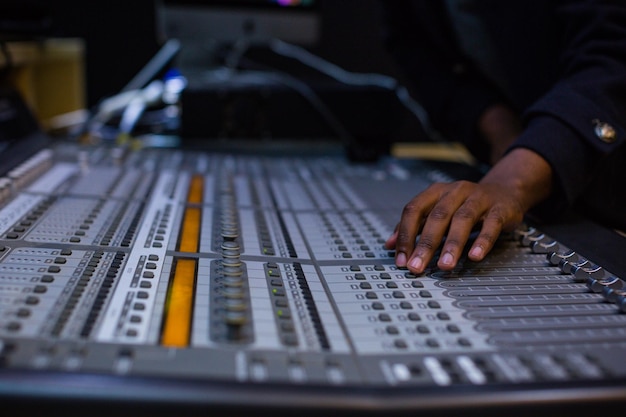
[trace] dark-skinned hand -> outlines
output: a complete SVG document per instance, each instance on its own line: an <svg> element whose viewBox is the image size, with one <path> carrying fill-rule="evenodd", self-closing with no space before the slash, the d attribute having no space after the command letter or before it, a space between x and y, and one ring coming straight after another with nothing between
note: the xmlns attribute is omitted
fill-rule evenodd
<svg viewBox="0 0 626 417"><path fill-rule="evenodd" d="M437 265L441 270L451 270L456 266L473 230L478 227L477 236L469 248L468 256L471 261L480 261L489 253L501 232L511 230L521 223L527 211L550 194L552 181L552 172L548 163L539 155L528 149L516 148L503 157L478 183L463 181L448 183L435 183L412 199L403 209L400 220L385 246L396 251L395 264L418 274L422 273L443 242Z"/></svg>

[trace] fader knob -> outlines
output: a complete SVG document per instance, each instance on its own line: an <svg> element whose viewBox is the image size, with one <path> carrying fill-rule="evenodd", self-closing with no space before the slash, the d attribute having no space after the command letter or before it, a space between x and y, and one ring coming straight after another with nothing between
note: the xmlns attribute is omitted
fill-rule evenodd
<svg viewBox="0 0 626 417"><path fill-rule="evenodd" d="M621 290L617 290L619 291L616 291L615 303L619 308L622 312L626 312L626 291Z"/></svg>
<svg viewBox="0 0 626 417"><path fill-rule="evenodd" d="M591 266L591 263L587 260L582 258L576 262L572 262L568 260L562 260L559 264L559 266L562 271L563 272L567 274L573 274L575 269L587 266Z"/></svg>
<svg viewBox="0 0 626 417"><path fill-rule="evenodd" d="M239 232L237 227L232 227L226 226L221 228L221 235L224 239L225 240L234 240L239 236Z"/></svg>
<svg viewBox="0 0 626 417"><path fill-rule="evenodd" d="M571 272L574 276L574 282L587 282L588 278L602 279L605 275L604 269L597 265L591 264L590 263L583 265L573 265Z"/></svg>
<svg viewBox="0 0 626 417"><path fill-rule="evenodd" d="M232 286L224 286L221 291L223 295L227 299L243 299L245 294L241 288L242 287Z"/></svg>
<svg viewBox="0 0 626 417"><path fill-rule="evenodd" d="M231 312L241 312L246 311L248 307L247 305L243 300L239 299L226 299L224 305L226 311Z"/></svg>
<svg viewBox="0 0 626 417"><path fill-rule="evenodd" d="M521 244L524 246L531 246L535 244L537 242L543 242L548 243L553 241L554 240L544 234L528 234L524 236L523 236L521 240Z"/></svg>
<svg viewBox="0 0 626 417"><path fill-rule="evenodd" d="M597 293L603 292L605 288L615 289L619 290L624 288L624 281L617 277L613 276L605 277L596 279L596 278L592 276L587 279L586 284L589 289L594 292Z"/></svg>
<svg viewBox="0 0 626 417"><path fill-rule="evenodd" d="M602 289L602 294L605 300L611 303L617 303L617 301L620 296L623 297L626 293L625 289L619 289L610 287L606 287Z"/></svg>
<svg viewBox="0 0 626 417"><path fill-rule="evenodd" d="M563 261L571 262L575 263L580 261L581 257L574 251L569 250L565 252L557 252L547 254L547 259L551 264L555 266L559 266Z"/></svg>
<svg viewBox="0 0 626 417"><path fill-rule="evenodd" d="M524 241L528 239L529 236L533 236L539 234L539 233L536 229L532 227L528 227L527 229L521 229L521 228L515 231L514 233L519 240L519 241L523 243Z"/></svg>
<svg viewBox="0 0 626 417"><path fill-rule="evenodd" d="M224 241L223 243L222 241L221 248L224 250L237 250L237 252L240 248L239 244L235 241Z"/></svg>
<svg viewBox="0 0 626 417"><path fill-rule="evenodd" d="M549 240L539 240L532 243L531 247L532 253L543 254L548 254L555 253L559 251L559 245L556 241L547 239Z"/></svg>
<svg viewBox="0 0 626 417"><path fill-rule="evenodd" d="M235 267L237 268L242 266L242 263L239 257L235 256L233 257L224 257L221 262L223 267Z"/></svg>
<svg viewBox="0 0 626 417"><path fill-rule="evenodd" d="M243 274L243 270L239 267L225 266L222 271L223 275L231 277L241 277Z"/></svg>
<svg viewBox="0 0 626 417"><path fill-rule="evenodd" d="M242 326L247 323L247 318L245 312L233 311L227 311L225 315L224 319L227 325L234 326Z"/></svg>
<svg viewBox="0 0 626 417"><path fill-rule="evenodd" d="M222 281L225 286L232 287L242 287L244 282L243 278L240 276L224 276L222 280Z"/></svg>

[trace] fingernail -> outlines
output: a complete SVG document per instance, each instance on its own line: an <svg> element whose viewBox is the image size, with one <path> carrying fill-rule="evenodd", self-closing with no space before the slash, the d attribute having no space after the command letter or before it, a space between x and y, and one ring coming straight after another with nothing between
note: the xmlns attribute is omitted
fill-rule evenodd
<svg viewBox="0 0 626 417"><path fill-rule="evenodd" d="M451 253L447 252L443 254L443 255L440 259L441 264L448 266L452 266L454 263L454 258Z"/></svg>
<svg viewBox="0 0 626 417"><path fill-rule="evenodd" d="M418 257L414 257L410 262L409 266L413 269L421 272L421 270L423 263L422 259Z"/></svg>
<svg viewBox="0 0 626 417"><path fill-rule="evenodd" d="M471 257L476 258L482 258L483 254L483 251L482 247L478 246L472 248L469 254Z"/></svg>
<svg viewBox="0 0 626 417"><path fill-rule="evenodd" d="M400 252L396 254L396 265L399 267L406 267L407 261L405 253L401 252Z"/></svg>

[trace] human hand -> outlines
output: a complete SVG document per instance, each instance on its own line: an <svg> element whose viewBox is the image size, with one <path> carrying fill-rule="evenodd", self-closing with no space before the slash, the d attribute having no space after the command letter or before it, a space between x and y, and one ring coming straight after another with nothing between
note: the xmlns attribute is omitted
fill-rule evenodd
<svg viewBox="0 0 626 417"><path fill-rule="evenodd" d="M449 270L455 267L475 225L482 222L479 233L469 249L468 258L474 261L480 261L492 248L501 231L510 231L522 221L524 213L521 204L510 193L508 187L498 184L482 184L463 181L450 183L435 183L422 193L413 198L405 207L400 222L386 244L387 248L395 248L397 266L407 266L412 272L422 273L445 237L445 241L436 266L443 270ZM416 245L414 242L419 233L419 238Z"/></svg>
<svg viewBox="0 0 626 417"><path fill-rule="evenodd" d="M413 272L419 274L423 272L439 247L444 242L437 264L441 270L450 270L455 267L474 227L480 225L479 231L468 252L468 257L473 261L481 261L492 248L501 232L514 229L523 219L525 212L538 202L546 198L551 191L552 171L546 161L538 155L528 149L518 148L512 151L493 167L479 183L460 181L449 183L435 183L412 199L404 208L400 221L385 245L389 249L396 249L396 266L406 267Z"/></svg>

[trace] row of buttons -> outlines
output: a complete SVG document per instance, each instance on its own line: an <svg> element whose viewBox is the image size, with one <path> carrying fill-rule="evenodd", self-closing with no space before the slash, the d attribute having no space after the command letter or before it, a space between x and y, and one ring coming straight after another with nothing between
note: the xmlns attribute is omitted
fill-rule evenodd
<svg viewBox="0 0 626 417"><path fill-rule="evenodd" d="M140 257L140 261L137 267L140 279L134 278L130 286L137 285L140 289L134 293L134 301L131 306L132 314L128 317L129 324L140 324L143 320L143 312L147 310L146 300L150 297L150 293L146 290L151 289L153 285L151 281L155 276L154 270L156 270L159 257L157 254L150 254L146 257L144 256ZM119 252L115 255L115 259L107 273L107 278L115 278L125 256L124 253ZM126 330L125 335L128 337L136 337L139 333L137 329L131 327Z"/></svg>
<svg viewBox="0 0 626 417"><path fill-rule="evenodd" d="M6 233L4 237L7 239L14 240L21 238L32 226L49 208L54 202L57 198L51 197L41 202L29 213L16 224L15 224L11 230Z"/></svg>
<svg viewBox="0 0 626 417"><path fill-rule="evenodd" d="M337 251L340 251L342 259L350 259L354 257L356 253L361 254L366 258L375 258L376 256L368 242L374 241L382 245L385 241L381 235L366 217L361 213L356 214L359 225L355 226L351 220L343 214L339 213L336 218L331 218L328 214L320 213L322 225L328 233ZM348 247L346 241L354 242L353 246ZM362 237L364 233L368 237Z"/></svg>
<svg viewBox="0 0 626 417"><path fill-rule="evenodd" d="M461 326L451 322L451 315L444 310L441 303L430 290L425 288L424 280L418 279L417 275L402 269L389 271L387 266L379 264L368 266L352 265L346 269L352 273L344 276L347 281L357 281L349 287L354 289L357 300L372 301L359 307L367 313L368 323L380 324L370 330L369 336L362 336L356 333L351 337L358 341L362 337L368 338L376 335L389 338L380 339L381 347L386 350L391 349L403 351L414 349L418 351L457 348L468 348L473 346L472 338L466 336ZM341 300L335 299L339 303L341 309ZM343 297L348 303L350 298Z"/></svg>
<svg viewBox="0 0 626 417"><path fill-rule="evenodd" d="M21 300L25 307L19 307L14 314L17 319L28 319L32 314L30 307L40 305L40 300L39 295L44 294L48 292L47 284L52 284L55 280L53 275L61 271L61 268L57 265L62 265L66 263L66 258L63 256L69 256L72 252L66 249L60 252L61 256L56 257L51 261L55 264L50 266L46 269L46 273L40 277L37 281L40 284L36 284L30 288L30 293L36 295L29 295ZM11 332L16 332L22 329L22 324L18 321L10 321L5 328ZM12 279L19 280L18 275L12 277L11 275L2 277L6 279ZM1 252L6 252L7 248L3 246ZM29 277L29 283L32 281Z"/></svg>
<svg viewBox="0 0 626 417"><path fill-rule="evenodd" d="M53 154L52 150L48 149L44 149L32 156L17 167L11 170L7 175L7 179L11 181L12 187L14 189L20 189L42 175L46 171L52 166Z"/></svg>
<svg viewBox="0 0 626 417"><path fill-rule="evenodd" d="M166 233L169 226L170 219L172 207L170 204L165 206L164 211L159 221L158 227L156 228L151 245L155 248L162 248ZM126 239L130 242L130 237ZM141 210L137 213L140 214Z"/></svg>
<svg viewBox="0 0 626 417"><path fill-rule="evenodd" d="M80 333L81 337L85 338L89 337L104 306L112 288L121 268L126 255L122 252L116 253L111 262L94 300ZM94 272L92 267L85 270L82 277L88 281ZM102 253L96 252L94 255L95 259L99 259L102 257Z"/></svg>
<svg viewBox="0 0 626 417"><path fill-rule="evenodd" d="M279 334L279 339L286 346L298 346L298 338L295 329L293 318L285 291L281 273L276 263L271 262L264 264L265 275L269 284L270 296L275 319L277 320L277 327Z"/></svg>

